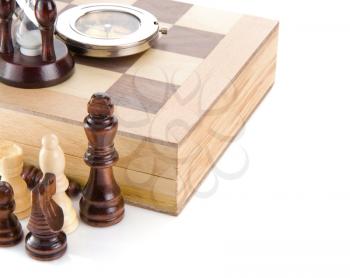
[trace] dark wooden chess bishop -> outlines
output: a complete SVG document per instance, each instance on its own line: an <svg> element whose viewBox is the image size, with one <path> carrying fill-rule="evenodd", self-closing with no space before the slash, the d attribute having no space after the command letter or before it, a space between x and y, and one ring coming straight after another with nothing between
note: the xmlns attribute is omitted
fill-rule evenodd
<svg viewBox="0 0 350 278"><path fill-rule="evenodd" d="M74 64L73 59L64 43L54 38L54 26L57 16L57 9L53 0L36 0L35 10L35 15L40 27L42 42L42 51L41 55L35 56L26 56L21 53L18 47L14 46L11 32L12 24L12 18L15 11L16 0L0 0L0 81L11 86L23 88L41 88L55 85L64 81L73 74Z"/></svg>
<svg viewBox="0 0 350 278"><path fill-rule="evenodd" d="M37 185L32 190L32 210L29 222L27 227L30 232L26 235L26 250L31 257L38 260L48 261L60 258L65 252L67 248L66 234L61 231L64 223L64 217L62 209L52 200L52 196L55 194L56 188L56 182L55 175L47 173Z"/></svg>
<svg viewBox="0 0 350 278"><path fill-rule="evenodd" d="M88 105L88 115L84 121L84 128L89 142L88 149L85 154L84 159L86 164L91 167L89 178L87 183L83 191L83 195L80 201L80 215L82 220L91 226L102 227L113 225L119 222L123 218L124 212L124 201L122 197L120 189L114 177L112 167L118 161L118 154L114 146L114 139L116 135L118 123L116 117L113 116L114 111L114 107L109 96L103 93L99 93L93 95Z"/></svg>
<svg viewBox="0 0 350 278"><path fill-rule="evenodd" d="M0 181L0 247L7 247L15 245L21 241L23 237L22 227L18 219L14 214L15 207L14 194L12 187L6 182Z"/></svg>

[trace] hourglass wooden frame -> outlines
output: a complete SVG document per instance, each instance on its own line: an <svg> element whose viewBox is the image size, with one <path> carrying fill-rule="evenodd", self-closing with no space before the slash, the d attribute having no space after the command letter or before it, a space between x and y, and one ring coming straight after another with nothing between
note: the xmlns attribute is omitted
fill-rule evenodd
<svg viewBox="0 0 350 278"><path fill-rule="evenodd" d="M16 5L16 0L0 0L0 81L8 85L21 88L40 88L52 86L62 82L69 78L73 73L74 67L74 61L65 44L54 37L55 25L57 17L57 9L54 0L37 0L34 8L35 16L38 22L42 40L42 46L41 55L31 57L23 55L18 48L14 45L12 35L12 23Z"/></svg>

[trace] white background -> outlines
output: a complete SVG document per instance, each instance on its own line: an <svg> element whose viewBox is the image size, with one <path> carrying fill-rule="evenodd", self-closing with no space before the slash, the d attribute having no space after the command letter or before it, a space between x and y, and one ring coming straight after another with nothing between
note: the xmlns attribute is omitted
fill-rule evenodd
<svg viewBox="0 0 350 278"><path fill-rule="evenodd" d="M133 207L127 206L126 217L122 223L110 229L93 229L82 224L77 232L69 236L69 251L63 259L50 263L41 263L29 259L24 252L24 243L11 249L0 249L0 276L21 274L25 277L91 277L270 277L349 277L350 271L350 118L349 84L350 78L350 9L346 0L321 1L225 0L197 0L192 2L229 9L238 12L274 18L281 21L277 80L275 86L248 123L239 137L230 147L179 217L173 217ZM244 152L248 155L249 167L239 178L229 179L222 177L222 172L231 173L239 170L244 163ZM219 185L215 187L215 179L219 179Z"/></svg>

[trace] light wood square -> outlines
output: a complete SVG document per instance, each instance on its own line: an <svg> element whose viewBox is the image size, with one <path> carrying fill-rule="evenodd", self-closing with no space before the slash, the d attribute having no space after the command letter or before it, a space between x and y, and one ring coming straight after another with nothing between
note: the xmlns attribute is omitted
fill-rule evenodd
<svg viewBox="0 0 350 278"><path fill-rule="evenodd" d="M71 78L64 82L58 85L51 87L50 90L60 93L67 94L77 97L86 99L90 99L92 94L98 92L105 92L120 78L121 74L114 72L100 69L78 64L76 63L75 72Z"/></svg>
<svg viewBox="0 0 350 278"><path fill-rule="evenodd" d="M175 25L211 32L222 34L228 34L231 29L235 24L242 16L231 12L222 11L216 9L199 6L194 6L186 12L187 13L178 20Z"/></svg>
<svg viewBox="0 0 350 278"><path fill-rule="evenodd" d="M106 1L101 1L101 3L106 3L123 4L130 5L134 4L137 0L110 0ZM99 1L93 0L75 0L71 2L71 4L76 5L86 4L95 3L99 3Z"/></svg>
<svg viewBox="0 0 350 278"><path fill-rule="evenodd" d="M64 8L68 6L68 3L59 1L57 1L55 2L57 9L58 13L59 12L63 10Z"/></svg>
<svg viewBox="0 0 350 278"><path fill-rule="evenodd" d="M179 54L155 49L151 49L143 55L127 72L128 74L146 78L163 82L178 85L182 85L185 80L190 76L201 63L204 59Z"/></svg>

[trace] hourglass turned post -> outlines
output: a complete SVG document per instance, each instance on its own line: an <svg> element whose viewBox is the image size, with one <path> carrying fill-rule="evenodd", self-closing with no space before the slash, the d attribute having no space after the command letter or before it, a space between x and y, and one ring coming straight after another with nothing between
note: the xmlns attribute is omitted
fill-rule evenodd
<svg viewBox="0 0 350 278"><path fill-rule="evenodd" d="M12 22L12 18L15 10L16 2L15 0L0 0L0 53L5 54L9 54L13 53L14 50L12 42L11 30Z"/></svg>
<svg viewBox="0 0 350 278"><path fill-rule="evenodd" d="M55 2L52 0L38 0L35 5L35 15L40 27L42 38L42 58L43 62L52 62L56 60L54 45L54 28L55 22L57 18L57 10Z"/></svg>

